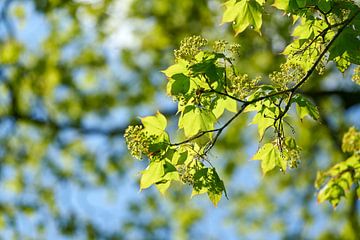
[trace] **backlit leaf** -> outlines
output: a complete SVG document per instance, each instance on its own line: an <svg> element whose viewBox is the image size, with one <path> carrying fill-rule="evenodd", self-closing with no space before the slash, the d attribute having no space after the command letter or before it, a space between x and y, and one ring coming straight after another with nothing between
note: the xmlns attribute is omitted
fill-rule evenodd
<svg viewBox="0 0 360 240"><path fill-rule="evenodd" d="M257 1L253 0L242 0L238 2L235 0L230 0L224 4L226 8L223 16L222 23L231 22L233 23L233 27L235 31L236 35L244 31L247 27L251 26L254 30L260 33L260 29L262 24L262 12L261 5Z"/></svg>
<svg viewBox="0 0 360 240"><path fill-rule="evenodd" d="M147 168L143 171L142 170L142 175L140 181L140 190L145 189L149 187L153 184L159 181L160 181L164 174L164 163L161 161L152 161Z"/></svg>
<svg viewBox="0 0 360 240"><path fill-rule="evenodd" d="M311 101L299 94L293 97L293 100L296 104L296 109L300 118L303 119L305 118L303 117L309 116L315 120L318 120L320 116L317 108Z"/></svg>
<svg viewBox="0 0 360 240"><path fill-rule="evenodd" d="M163 134L167 125L167 121L164 115L159 112L157 112L155 116L150 116L142 118L141 119L143 126L144 124L144 128L148 133L152 134L159 135Z"/></svg>
<svg viewBox="0 0 360 240"><path fill-rule="evenodd" d="M216 118L213 113L209 112L210 111L200 109L194 106L187 106L182 114L182 115L179 121L179 128L183 128L186 137L194 136L195 135L201 131L205 131L213 129Z"/></svg>
<svg viewBox="0 0 360 240"><path fill-rule="evenodd" d="M268 172L272 170L277 166L281 168L284 172L286 170L287 164L286 159L282 158L281 153L278 148L271 143L265 143L267 144L263 145L253 157L252 159L255 160L261 160L261 167L264 175Z"/></svg>

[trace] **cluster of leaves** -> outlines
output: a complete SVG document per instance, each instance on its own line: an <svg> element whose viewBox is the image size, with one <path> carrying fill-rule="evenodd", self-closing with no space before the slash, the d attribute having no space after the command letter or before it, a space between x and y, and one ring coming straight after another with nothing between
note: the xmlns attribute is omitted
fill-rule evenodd
<svg viewBox="0 0 360 240"><path fill-rule="evenodd" d="M193 194L207 193L212 202L216 205L225 191L224 185L207 157L207 153L212 149L223 130L242 113L253 111L257 112L250 124L258 125L259 142L263 139L266 131L272 129L274 134L268 143L263 144L252 159L261 160L263 175L276 168L284 172L289 168L297 167L299 163L300 149L295 140L287 134L289 128L294 133L293 127L286 120L290 107L295 104L300 120L307 116L316 120L320 117L317 108L309 99L296 92L310 77L317 69L320 74L329 60L333 60L341 72L345 71L351 63L358 64L358 34L360 19L360 9L351 2L335 1L281 1L272 4L275 8L293 15L294 23L293 42L286 47L283 54L289 56L278 72L271 73L268 79L261 80L258 76L253 80L245 73L241 73L235 64L236 46L228 46L226 41L217 41L213 48L206 48L208 41L196 35L182 41L179 49L175 51L175 64L162 72L168 77L167 92L178 104L179 117L178 126L186 139L176 143L171 143L165 130L166 118L158 112L156 116L142 118L143 127L130 126L125 136L130 150L136 156L146 156L150 161L149 166L143 171L140 184L142 190L154 184L163 194L174 180L190 184L193 188ZM232 22L236 33L241 33L249 26L260 33L262 22L262 12L265 1L231 0L225 3L226 10L223 17L223 22ZM226 110L235 114L222 125L216 127ZM139 144L132 139L142 139Z"/></svg>
<svg viewBox="0 0 360 240"><path fill-rule="evenodd" d="M318 196L318 202L322 202L327 200L335 207L338 205L342 197L348 196L352 188L357 191L358 198L360 198L360 189L359 185L360 179L360 132L353 127L351 127L347 133L343 136L342 151L352 154L349 158L336 164L326 171L322 172L318 172L315 186L320 189Z"/></svg>
<svg viewBox="0 0 360 240"><path fill-rule="evenodd" d="M147 168L142 172L142 176L140 182L140 189L145 189L154 184L163 195L169 187L172 181L181 181L193 186L193 195L204 193L208 193L210 199L216 205L220 199L223 191L225 191L224 184L220 179L214 168L208 168L200 161L201 159L194 146L188 145L177 147L170 143L169 137L165 130L167 125L167 119L159 112L154 116L145 117L141 119L143 127L135 126L130 126L125 133L125 137L128 145L132 152L133 156L140 158L143 154L148 158L150 162ZM134 139L138 139L142 142L140 142Z"/></svg>
<svg viewBox="0 0 360 240"><path fill-rule="evenodd" d="M360 29L360 18L357 13L359 8L353 1L320 1L304 0L300 1L292 0L275 0L272 6L290 15L292 15L295 27L292 36L296 39L286 47L283 53L291 57L291 62L302 66L306 70L312 67L319 55L323 50L328 42L334 37L336 28L340 27L351 20L351 24L342 30L343 32L334 42L329 50L329 54L324 57L324 64L328 60L332 60L336 63L339 70L343 72L349 67L351 63L360 64L359 56L360 52L359 48L360 42L358 37ZM249 26L260 33L262 22L262 13L267 1L259 0L241 1L231 0L225 3L226 10L223 16L222 22L232 22L236 35L242 32ZM316 67L321 69L321 65Z"/></svg>
<svg viewBox="0 0 360 240"><path fill-rule="evenodd" d="M247 111L257 111L251 123L258 125L259 139L263 139L266 130L270 128L274 130L274 140L260 148L254 159L262 160L262 168L264 174L278 166L283 172L289 167L297 167L299 158L299 148L293 138L285 137L284 126L284 119L288 106L295 102L301 119L307 115L317 119L318 115L316 107L302 95L294 95L287 104L283 104L284 98L289 98L289 93L280 87L260 83L260 78L251 79L247 74L240 74L233 63L233 57L227 57L226 53L235 55L234 46L228 46L223 42L215 43L215 50L222 49L222 52L200 49L205 46L206 40L198 36L193 36L183 41L179 50L175 50L176 63L162 72L168 77L167 92L178 104L179 121L178 126L183 132L185 140L175 143L171 143L168 135L165 131L166 125L166 119L161 113L141 119L143 126L130 126L125 135L129 149L133 156L138 158L147 157L150 162L149 166L143 171L139 188L144 189L154 184L164 194L170 185L171 181L181 181L194 187L192 195L206 193L216 206L225 190L223 183L207 158L207 154L214 145L222 131L241 113ZM215 129L215 127L219 120L224 115L225 110L235 114L225 124ZM220 44L227 47L219 47Z"/></svg>

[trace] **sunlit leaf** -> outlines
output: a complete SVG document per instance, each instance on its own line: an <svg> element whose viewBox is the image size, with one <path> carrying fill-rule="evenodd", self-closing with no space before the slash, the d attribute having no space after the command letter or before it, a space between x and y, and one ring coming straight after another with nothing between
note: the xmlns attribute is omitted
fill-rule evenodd
<svg viewBox="0 0 360 240"><path fill-rule="evenodd" d="M143 171L142 170L142 175L140 181L140 190L145 189L149 187L153 184L161 180L165 172L164 169L164 163L161 161L152 161L154 162L150 162L149 166Z"/></svg>
<svg viewBox="0 0 360 240"><path fill-rule="evenodd" d="M253 157L252 159L255 160L261 160L261 167L264 175L268 172L272 170L277 166L284 171L286 171L287 165L286 159L284 159L281 155L281 153L277 147L271 143L268 143L263 145Z"/></svg>
<svg viewBox="0 0 360 240"><path fill-rule="evenodd" d="M244 31L249 26L259 33L260 33L260 29L262 24L262 12L260 4L254 0L242 0L238 2L235 0L230 0L224 4L226 8L223 16L222 23L232 22L236 35Z"/></svg>

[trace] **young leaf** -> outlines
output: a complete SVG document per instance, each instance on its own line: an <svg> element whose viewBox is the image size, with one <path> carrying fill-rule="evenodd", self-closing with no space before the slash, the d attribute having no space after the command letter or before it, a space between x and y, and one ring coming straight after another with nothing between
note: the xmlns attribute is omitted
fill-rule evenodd
<svg viewBox="0 0 360 240"><path fill-rule="evenodd" d="M231 112L237 112L237 102L233 99L226 97L220 97L215 101L214 102L215 106L212 112L215 116L217 119L221 117L224 112L225 108L226 109Z"/></svg>
<svg viewBox="0 0 360 240"><path fill-rule="evenodd" d="M263 137L266 130L274 124L274 120L268 116L266 116L266 113L258 112L254 117L251 123L249 124L257 124L258 126L258 131L259 139L261 140Z"/></svg>
<svg viewBox="0 0 360 240"><path fill-rule="evenodd" d="M166 192L170 186L171 185L171 181L164 180L160 182L157 182L155 185L159 192L163 195L165 195Z"/></svg>
<svg viewBox="0 0 360 240"><path fill-rule="evenodd" d="M260 30L262 23L262 18L261 5L257 1L253 0L242 0L238 2L235 0L230 0L224 4L226 8L223 16L222 23L233 22L233 26L236 33L236 35L242 32L250 25L256 31L261 34Z"/></svg>
<svg viewBox="0 0 360 240"><path fill-rule="evenodd" d="M258 110L258 112L254 117L251 123L249 124L256 124L258 125L258 129L259 139L261 140L263 137L266 130L274 124L274 119L275 119L277 115L279 110L278 109L270 100L265 100L260 104L254 105L249 107L248 111L254 110Z"/></svg>
<svg viewBox="0 0 360 240"><path fill-rule="evenodd" d="M342 197L347 195L354 183L360 180L360 156L355 154L346 160L335 165L327 171L318 173L315 186L322 189L319 190L317 199L319 203L328 200L335 208L340 201Z"/></svg>
<svg viewBox="0 0 360 240"><path fill-rule="evenodd" d="M178 173L176 169L170 162L166 161L164 165L163 164L164 170L164 175L161 179L160 181L155 182L155 185L162 195L166 195L165 194L167 190L170 186L172 181L180 181L179 173Z"/></svg>
<svg viewBox="0 0 360 240"><path fill-rule="evenodd" d="M143 171L142 170L142 175L140 181L140 190L145 189L149 187L153 184L157 182L161 181L162 178L164 174L164 163L161 161L152 161L147 168Z"/></svg>
<svg viewBox="0 0 360 240"><path fill-rule="evenodd" d="M213 129L214 124L216 120L216 118L212 112L192 106L187 106L181 116L179 120L179 128L183 128L186 137L190 137L195 135L201 131L204 131Z"/></svg>
<svg viewBox="0 0 360 240"><path fill-rule="evenodd" d="M309 116L315 120L318 120L320 116L317 107L309 100L301 95L298 94L293 97L292 101L296 103L296 109L300 118L303 119L304 119L305 116Z"/></svg>
<svg viewBox="0 0 360 240"><path fill-rule="evenodd" d="M281 153L278 148L271 143L266 143L268 144L263 145L253 157L252 159L255 160L261 160L261 167L264 175L268 172L275 168L276 166L280 167L284 172L287 168L287 164L286 159L282 158Z"/></svg>
<svg viewBox="0 0 360 240"><path fill-rule="evenodd" d="M187 75L188 71L186 65L187 65L187 61L183 60L179 60L176 64L172 65L165 70L161 71L169 78L170 78L176 74L178 74L182 73L186 75Z"/></svg>
<svg viewBox="0 0 360 240"><path fill-rule="evenodd" d="M236 113L237 111L237 101L228 97L224 100L223 104L225 108L226 109L231 112Z"/></svg>
<svg viewBox="0 0 360 240"><path fill-rule="evenodd" d="M163 115L159 112L157 112L155 116L150 116L142 118L141 119L142 123L144 126L145 131L146 131L150 134L158 135L162 135L164 132L167 125L167 121L164 115Z"/></svg>
<svg viewBox="0 0 360 240"><path fill-rule="evenodd" d="M213 168L203 168L199 170L194 174L194 180L192 196L200 194L207 193L209 198L216 207L217 205L220 200L225 189L223 181L220 179L215 169Z"/></svg>
<svg viewBox="0 0 360 240"><path fill-rule="evenodd" d="M275 0L272 6L273 6L280 10L287 10L289 5L289 0Z"/></svg>
<svg viewBox="0 0 360 240"><path fill-rule="evenodd" d="M180 180L179 174L177 170L174 165L173 165L169 162L166 161L164 165L164 175L163 179L173 181L171 180L178 181Z"/></svg>

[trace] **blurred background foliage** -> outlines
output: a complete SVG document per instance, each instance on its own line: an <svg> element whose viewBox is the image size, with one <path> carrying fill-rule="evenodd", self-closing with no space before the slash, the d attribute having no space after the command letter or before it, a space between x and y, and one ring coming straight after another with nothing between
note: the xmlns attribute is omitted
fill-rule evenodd
<svg viewBox="0 0 360 240"><path fill-rule="evenodd" d="M340 150L341 136L351 124L360 127L360 91L350 80L350 72L340 76L331 66L323 76L315 76L304 88L304 92L316 102L321 112L321 122L315 122L308 119L292 121L298 143L303 149L300 167L285 174L277 173L262 177L258 162L249 160L257 150L256 129L248 126L250 116L242 117L227 130L210 157L226 184L229 200L222 199L217 209L203 196L189 199L189 189L183 186L174 186L164 198L154 188L138 193L138 173L146 165L129 157L122 135L127 125L139 121L136 117L152 114L158 109L175 122L176 105L165 95L165 78L160 72L173 62L173 51L185 36L201 35L211 40L224 39L241 45L238 62L239 69L251 76L266 75L277 69L284 58L280 53L290 40L291 18L279 14L271 8L267 9L261 36L249 29L235 39L230 25L219 25L223 8L221 0L120 0L1 0L0 5L0 186L0 239L7 239L359 239L359 203L355 195L334 209L328 204L317 204L313 185L317 171L346 158Z"/></svg>

